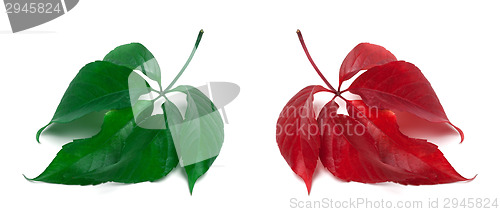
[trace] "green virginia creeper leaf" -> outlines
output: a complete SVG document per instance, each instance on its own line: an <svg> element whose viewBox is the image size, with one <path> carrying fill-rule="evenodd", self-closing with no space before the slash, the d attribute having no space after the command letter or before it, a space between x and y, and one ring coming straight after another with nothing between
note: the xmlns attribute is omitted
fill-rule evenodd
<svg viewBox="0 0 500 212"><path fill-rule="evenodd" d="M170 114L167 112L167 118L168 126L171 130L176 150L179 157L180 165L184 167L188 176L190 191L192 192L196 180L208 170L220 151L222 146L224 135L224 127L222 119L216 107L211 100L195 87L185 85L181 85L171 91L177 91L186 94L187 107L183 122L179 125L174 125L170 119Z"/></svg>
<svg viewBox="0 0 500 212"><path fill-rule="evenodd" d="M100 133L90 138L78 139L65 145L46 169L37 177L30 180L61 184L94 185L106 182L136 183L147 181L155 181L167 175L179 162L187 174L191 194L196 180L207 172L219 154L223 142L224 132L222 119L216 107L209 98L196 88L184 85L170 90L185 70L194 55L203 35L203 30L200 30L194 47L187 61L180 71L164 91L161 85L161 71L155 58L142 44L134 43L119 46L105 56L104 60L90 63L83 67L68 87L50 123L37 132L37 141L43 129L52 123L68 123L92 112L106 111ZM178 108L165 95L171 92L180 92L186 95L187 108L183 118ZM158 91L152 88L151 83L160 85Z"/></svg>
<svg viewBox="0 0 500 212"><path fill-rule="evenodd" d="M103 60L119 65L127 67L133 70L139 70L147 76L156 82L161 83L161 71L159 66L156 60L151 52L145 47L139 43L132 43L120 46L116 48L105 56Z"/></svg>
<svg viewBox="0 0 500 212"><path fill-rule="evenodd" d="M51 183L83 185L94 185L110 181L125 183L135 183L147 181L155 181L165 176L178 164L178 160L169 130L155 130L138 127L135 123L131 108L119 110L113 110L106 113L101 131L95 136L90 138L75 140L74 142L64 145L55 158L43 173L31 180ZM172 116L181 114L170 113Z"/></svg>
<svg viewBox="0 0 500 212"><path fill-rule="evenodd" d="M131 69L108 62L101 61L97 61L88 64L83 67L75 77L68 87L51 121L37 132L36 138L38 142L41 133L46 127L53 123L68 123L84 116L90 113L104 110L119 109L130 107L128 83L127 79L132 71Z"/></svg>

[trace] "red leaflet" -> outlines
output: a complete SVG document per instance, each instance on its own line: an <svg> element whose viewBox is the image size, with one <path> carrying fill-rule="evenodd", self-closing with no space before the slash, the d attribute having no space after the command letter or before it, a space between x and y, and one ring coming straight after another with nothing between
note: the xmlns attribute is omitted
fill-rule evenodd
<svg viewBox="0 0 500 212"><path fill-rule="evenodd" d="M316 167L319 154L320 140L320 132L313 106L314 94L323 91L328 91L327 89L318 85L316 86L308 86L297 93L284 107L277 122L277 126L276 139L282 155L294 172L302 178L306 184L309 193L310 191L313 175Z"/></svg>
<svg viewBox="0 0 500 212"><path fill-rule="evenodd" d="M318 86L309 86L297 93L286 105L280 115L277 125L277 143L283 156L294 172L304 180L310 193L313 174L319 157L325 167L335 176L345 181L355 181L365 183L374 183L391 181L395 183L417 185L449 183L468 180L455 171L437 146L424 140L411 138L401 133L396 121L396 116L391 110L405 111L433 122L450 123L435 93L430 84L417 67L410 63L399 61L388 51L381 46L365 43L359 44L348 55L342 64L340 71L340 84L364 69L369 69L357 78L347 90L339 91L335 90L322 74L310 56L300 31L297 30L300 42L311 64L329 89ZM334 92L335 97L323 107L317 119L315 119L313 95L322 91ZM349 116L336 113L339 107L335 101L337 97L346 102ZM340 95L346 91L359 95L364 100L350 101ZM463 133L459 128L452 125L460 134L463 140Z"/></svg>
<svg viewBox="0 0 500 212"><path fill-rule="evenodd" d="M388 164L419 176L424 176L424 179L420 178L408 179L408 181L399 183L418 185L448 183L468 180L457 173L444 156L437 146L424 140L407 137L399 131L399 127L397 124L396 117L392 111L388 110L382 110L372 107L370 108L360 100L352 101L346 105L350 115L360 121L366 128L369 135L375 139L375 144L378 150L379 155L384 163ZM398 181L390 178L386 180Z"/></svg>
<svg viewBox="0 0 500 212"><path fill-rule="evenodd" d="M344 60L340 68L339 75L339 90L342 83L357 74L360 70L364 70L393 61L397 60L395 56L390 52L381 46L368 43L360 43L350 51Z"/></svg>
<svg viewBox="0 0 500 212"><path fill-rule="evenodd" d="M365 133L367 128L363 124L351 117L336 113L338 106L333 100L324 106L318 117L318 121L322 130L320 156L321 161L324 167L328 169L333 175L345 181L353 181L367 183L374 183L392 181L403 183L411 179L422 179L423 177L410 173L398 167L392 166L383 162L373 137L369 133Z"/></svg>
<svg viewBox="0 0 500 212"><path fill-rule="evenodd" d="M379 66L375 66L359 76L351 85L348 89L351 93L359 95L367 105L384 109L404 111L408 112L432 122L445 122L451 125L460 133L462 142L464 138L463 132L457 127L451 124L432 87L425 77L417 67L410 63L402 61L395 61Z"/></svg>

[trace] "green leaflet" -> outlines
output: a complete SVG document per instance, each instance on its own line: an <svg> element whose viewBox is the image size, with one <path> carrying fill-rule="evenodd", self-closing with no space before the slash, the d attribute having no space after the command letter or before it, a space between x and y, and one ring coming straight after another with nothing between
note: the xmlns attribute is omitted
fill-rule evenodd
<svg viewBox="0 0 500 212"><path fill-rule="evenodd" d="M33 180L52 183L82 185L94 185L110 181L126 183L136 183L146 181L155 181L165 176L178 164L178 160L173 142L169 130L155 130L140 128L135 124L131 108L119 110L113 110L106 113L101 131L93 137L85 139L79 139L65 145L45 171Z"/></svg>
<svg viewBox="0 0 500 212"><path fill-rule="evenodd" d="M83 67L68 87L51 121L37 132L37 140L44 129L52 123L68 123L92 112L106 111L100 133L90 138L78 139L64 146L43 173L30 180L61 184L92 185L108 182L135 183L147 181L155 181L167 175L180 161L187 174L191 194L197 179L206 173L218 155L222 146L224 134L222 118L212 101L196 88L184 85L170 90L189 64L201 40L203 30L201 30L188 60L166 89L162 91L161 80L161 71L155 58L142 44L134 43L119 46L105 56L104 61L96 61ZM170 92L181 92L186 94L187 108L183 118L178 108L164 95ZM151 87L151 83L158 84L160 88L156 90Z"/></svg>
<svg viewBox="0 0 500 212"><path fill-rule="evenodd" d="M116 48L105 56L103 60L111 62L115 64L127 67L133 70L139 70L145 74L150 78L161 84L161 71L159 66L157 62L152 53L141 44L139 43L132 43L120 46Z"/></svg>
<svg viewBox="0 0 500 212"><path fill-rule="evenodd" d="M69 85L51 121L37 132L36 138L39 142L39 137L42 131L49 125L53 123L68 123L84 116L90 113L104 110L119 109L130 107L129 91L127 83L127 79L132 71L131 69L108 62L97 61L88 64L82 68Z"/></svg>
<svg viewBox="0 0 500 212"><path fill-rule="evenodd" d="M161 77L161 72L157 62L152 53L141 44L137 43L132 43L119 46L105 56L104 61L98 61L90 63L83 67L70 84L67 89L51 121L37 132L36 136L37 142L44 129L53 123L68 123L84 116L90 113L106 110L119 109L130 107L130 103L128 83L128 78L132 70L139 70L145 74L150 78L160 83Z"/></svg>
<svg viewBox="0 0 500 212"><path fill-rule="evenodd" d="M191 86L181 85L171 91L177 91L186 94L187 107L183 122L179 125L173 125L167 113L168 125L172 132L172 135L181 166L184 166L188 179L191 193L197 179L207 171L215 159L219 154L223 143L224 133L224 126L220 114L214 104L198 89Z"/></svg>

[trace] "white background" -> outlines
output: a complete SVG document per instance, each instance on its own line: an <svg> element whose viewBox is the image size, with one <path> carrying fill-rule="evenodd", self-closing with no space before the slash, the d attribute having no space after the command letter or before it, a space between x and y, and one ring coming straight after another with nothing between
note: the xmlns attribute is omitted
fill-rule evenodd
<svg viewBox="0 0 500 212"><path fill-rule="evenodd" d="M498 92L500 88L498 80L500 4L490 1L439 1L417 1L410 3L387 1L255 1L81 1L72 11L49 23L15 34L11 33L7 15L0 12L1 109L0 148L0 211L123 211L238 210L290 210L290 199L307 200L363 198L390 201L424 201L424 208L429 198L500 198L498 169L500 142L498 135ZM187 59L200 28L206 31L195 58L177 84L203 85L207 81L227 81L237 83L241 88L241 94L225 108L230 122L225 127L225 142L220 155L205 176L198 181L191 197L183 171L179 167L160 182L128 185L110 183L97 186L70 186L28 182L21 176L35 177L45 169L65 141L43 134L39 145L35 140L35 132L50 120L68 84L85 64L100 59L116 46L132 42L141 42L153 52L160 64L165 83L169 82ZM281 109L294 94L307 85L323 84L309 63L300 45L295 32L297 28L301 29L310 51L318 66L334 86L338 84L338 69L346 54L359 42L369 42L384 46L400 59L415 63L430 81L451 121L465 131L465 141L460 145L458 135L450 135L434 140L457 171L466 177L478 176L473 182L430 186L403 186L391 183L373 185L340 182L319 164L310 197L302 180L293 173L280 154L275 139L275 124Z"/></svg>

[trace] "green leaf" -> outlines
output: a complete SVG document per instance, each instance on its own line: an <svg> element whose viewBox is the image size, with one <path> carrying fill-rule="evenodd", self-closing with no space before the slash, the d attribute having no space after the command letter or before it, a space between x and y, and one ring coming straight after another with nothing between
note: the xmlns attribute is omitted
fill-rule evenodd
<svg viewBox="0 0 500 212"><path fill-rule="evenodd" d="M46 127L53 123L68 123L91 113L106 110L127 108L131 106L129 97L128 80L129 75L132 71L131 69L108 62L101 61L97 61L88 64L83 67L69 85L51 121L37 132L36 138L38 142L41 133Z"/></svg>
<svg viewBox="0 0 500 212"><path fill-rule="evenodd" d="M216 107L211 100L195 87L182 85L172 90L186 94L187 106L184 121L179 125L174 125L169 118L169 114L167 112L167 120L169 129L171 129L172 135L181 166L184 166L188 179L191 193L197 179L208 171L213 162L220 152L224 137L224 127L222 119Z"/></svg>
<svg viewBox="0 0 500 212"><path fill-rule="evenodd" d="M119 46L105 56L104 60L90 63L81 69L66 91L50 123L37 132L37 141L43 129L52 123L68 123L95 111L106 111L100 133L90 138L78 139L64 146L43 173L31 180L62 184L94 185L106 182L136 183L147 181L155 181L167 175L180 161L187 174L191 194L195 183L211 166L220 152L224 136L222 119L216 107L202 92L191 86L181 86L170 90L182 74L192 59L201 40L204 31L200 29L194 48L185 64L166 89L162 90L160 68L154 56L142 44L134 43ZM183 118L178 108L164 95L170 92L181 92L186 94L187 108ZM152 89L151 82L160 85L158 90Z"/></svg>
<svg viewBox="0 0 500 212"><path fill-rule="evenodd" d="M139 43L133 43L120 46L116 48L105 56L103 60L119 65L124 66L133 70L139 70L145 74L145 75L159 83L161 83L161 71L159 66L155 58L151 52L145 47Z"/></svg>
<svg viewBox="0 0 500 212"><path fill-rule="evenodd" d="M155 130L138 127L134 120L131 108L119 110L113 110L106 113L101 131L95 136L91 138L75 140L74 142L64 145L55 158L43 173L31 180L51 183L81 185L94 185L110 181L125 183L135 183L147 181L155 181L165 176L178 164L178 160L175 149L169 130ZM172 117L177 114L171 113Z"/></svg>

